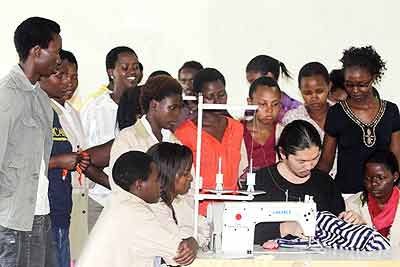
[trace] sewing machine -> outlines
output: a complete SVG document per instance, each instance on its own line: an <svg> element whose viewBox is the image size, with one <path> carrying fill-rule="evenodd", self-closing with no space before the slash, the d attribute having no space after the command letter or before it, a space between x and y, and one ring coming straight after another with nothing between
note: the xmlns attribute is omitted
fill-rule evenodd
<svg viewBox="0 0 400 267"><path fill-rule="evenodd" d="M240 202L236 201L214 202L209 204L207 212L207 219L211 225L212 236L211 241L211 248L215 253L219 253L235 255L252 255L253 253L255 224L263 222L275 222L296 221L301 225L304 235L310 239L315 236L316 218L316 205L312 198L307 195L304 202Z"/></svg>

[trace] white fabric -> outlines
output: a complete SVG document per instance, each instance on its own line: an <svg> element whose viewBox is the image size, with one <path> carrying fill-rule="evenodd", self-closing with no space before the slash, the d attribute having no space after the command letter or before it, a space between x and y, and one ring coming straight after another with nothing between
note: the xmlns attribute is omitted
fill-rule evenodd
<svg viewBox="0 0 400 267"><path fill-rule="evenodd" d="M179 231L177 225L173 228L166 228L156 213L152 211L149 204L132 194L125 191L119 187L116 187L111 195L109 203L103 211L91 233L88 241L76 265L78 267L148 267L153 267L157 256L161 257L170 265L177 265L173 260L177 253L177 250L181 240L178 233Z"/></svg>
<svg viewBox="0 0 400 267"><path fill-rule="evenodd" d="M81 121L79 117L79 113L75 110L69 102L65 102L64 106L63 106L53 99L51 99L53 107L56 107L56 111L59 117L60 123L66 134L69 142L70 142L73 148L73 151L76 151L78 146L82 149L88 148L87 143Z"/></svg>
<svg viewBox="0 0 400 267"><path fill-rule="evenodd" d="M172 205L175 212L175 216L177 220L177 224L179 228L179 238L185 239L193 236L194 230L194 209L189 205L184 196L178 196L173 200ZM176 224L173 219L172 210L161 200L157 203L149 205L159 219L161 221L162 221L167 229L171 228L172 230L176 228ZM200 215L199 214L198 229L198 235L196 238L198 243L200 247L206 248L210 241L211 235L211 231L210 226L207 222L206 218Z"/></svg>
<svg viewBox="0 0 400 267"><path fill-rule="evenodd" d="M145 115L140 118L140 120L149 135L150 136L154 139L155 143L157 143L159 142L153 132L150 124ZM162 142L169 142L171 139L172 132L169 130L165 129L161 129L162 138Z"/></svg>
<svg viewBox="0 0 400 267"><path fill-rule="evenodd" d="M95 98L84 107L80 113L81 123L82 121L83 130L87 139L88 147L91 147L103 144L115 138L116 134L118 133L117 118L117 114L118 106L112 99L110 95L112 91L107 91Z"/></svg>
<svg viewBox="0 0 400 267"><path fill-rule="evenodd" d="M50 213L50 206L48 196L48 191L49 183L47 175L46 176L47 170L43 157L42 157L39 175L38 187L36 204L35 209L35 215L46 215Z"/></svg>
<svg viewBox="0 0 400 267"><path fill-rule="evenodd" d="M112 91L107 91L95 98L83 108L80 114L83 130L86 137L87 148L103 144L115 138L118 132L117 116L118 106L112 99L110 95ZM100 205L105 206L107 202L107 199L111 191L102 185L94 184L94 187L89 189L89 197L99 203ZM111 168L108 167L103 170L110 178L111 174Z"/></svg>
<svg viewBox="0 0 400 267"><path fill-rule="evenodd" d="M361 200L362 192L360 192L350 197L345 200L346 208L347 211L350 210L356 213L361 216L362 220L370 227L374 227L371 217L369 213L367 202L363 204ZM389 238L392 247L400 247L400 199L399 201L394 221L390 230Z"/></svg>
<svg viewBox="0 0 400 267"><path fill-rule="evenodd" d="M152 131L151 126L146 117L147 116L142 116L135 124L122 130L117 136L114 141L111 149L110 158L110 168L111 170L116 160L123 154L129 151L133 151L133 150L145 152L152 146L159 142ZM162 129L161 132L163 137L161 141L175 143L179 143L174 134L170 130ZM110 187L113 188L114 182L111 175L109 176Z"/></svg>

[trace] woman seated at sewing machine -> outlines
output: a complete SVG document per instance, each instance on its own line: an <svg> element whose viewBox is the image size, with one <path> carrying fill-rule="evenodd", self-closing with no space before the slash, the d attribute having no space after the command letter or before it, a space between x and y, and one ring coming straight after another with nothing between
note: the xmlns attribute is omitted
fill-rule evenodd
<svg viewBox="0 0 400 267"><path fill-rule="evenodd" d="M397 186L399 177L399 169L398 162L394 154L389 151L376 151L366 161L364 165L364 186L365 190L352 196L346 200L346 209L360 214L362 222L375 229L384 236L390 239L392 246L400 247L400 211L398 208L400 202L399 194L399 190Z"/></svg>
<svg viewBox="0 0 400 267"><path fill-rule="evenodd" d="M321 152L321 140L318 131L308 122L301 120L295 120L287 125L282 132L277 145L277 149L278 157L280 161L275 165L258 170L256 174L256 190L261 190L266 192L266 194L256 196L254 201L304 201L305 195L312 196L317 206L317 211L328 211L348 222L359 222L359 217L352 212L346 213L344 201L340 193L335 186L331 177L326 173L314 168L318 162ZM297 222L290 222L272 223L266 222L257 224L255 230L255 244L264 244L267 240L292 236L304 238L301 228Z"/></svg>
<svg viewBox="0 0 400 267"><path fill-rule="evenodd" d="M161 185L160 200L159 202L151 205L152 210L156 213L160 221L164 222L164 226L173 232L178 224L179 236L183 239L192 237L194 229L194 210L185 199L185 194L189 191L191 183L193 179L191 172L193 161L191 150L186 146L178 144L165 142L161 142L152 146L147 152L153 159L158 166L159 170L159 177ZM206 247L210 240L210 228L206 221L205 217L199 215L198 230L199 230L197 240L200 247Z"/></svg>

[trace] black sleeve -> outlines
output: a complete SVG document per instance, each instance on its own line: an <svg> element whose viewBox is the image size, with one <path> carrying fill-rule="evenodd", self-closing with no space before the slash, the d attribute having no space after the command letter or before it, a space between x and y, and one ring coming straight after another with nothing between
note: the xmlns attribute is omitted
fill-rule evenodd
<svg viewBox="0 0 400 267"><path fill-rule="evenodd" d="M280 238L280 223L271 222L264 222L256 225L255 229L254 240L254 244L263 245L266 241L278 238Z"/></svg>
<svg viewBox="0 0 400 267"><path fill-rule="evenodd" d="M326 118L326 120L324 128L325 134L326 132L329 136L336 137L337 137L338 133L338 131L340 128L340 123L342 123L342 121L340 117L339 110L341 107L339 103L338 103L333 106L329 108Z"/></svg>
<svg viewBox="0 0 400 267"><path fill-rule="evenodd" d="M391 107L391 113L393 114L392 123L392 133L396 132L400 130L400 119L399 110L396 104L389 102L388 101L388 105L392 106Z"/></svg>
<svg viewBox="0 0 400 267"><path fill-rule="evenodd" d="M331 188L330 189L331 195L330 200L331 198L330 205L330 212L335 215L338 216L341 212L345 211L345 203L341 193L340 192L337 188L333 181L331 181L330 184Z"/></svg>

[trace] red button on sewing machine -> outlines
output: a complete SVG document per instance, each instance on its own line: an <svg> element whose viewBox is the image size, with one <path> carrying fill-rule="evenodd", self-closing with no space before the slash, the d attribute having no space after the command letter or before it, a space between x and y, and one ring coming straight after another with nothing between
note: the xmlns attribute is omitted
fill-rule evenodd
<svg viewBox="0 0 400 267"><path fill-rule="evenodd" d="M235 216L236 220L241 220L242 217L241 214L236 214Z"/></svg>

